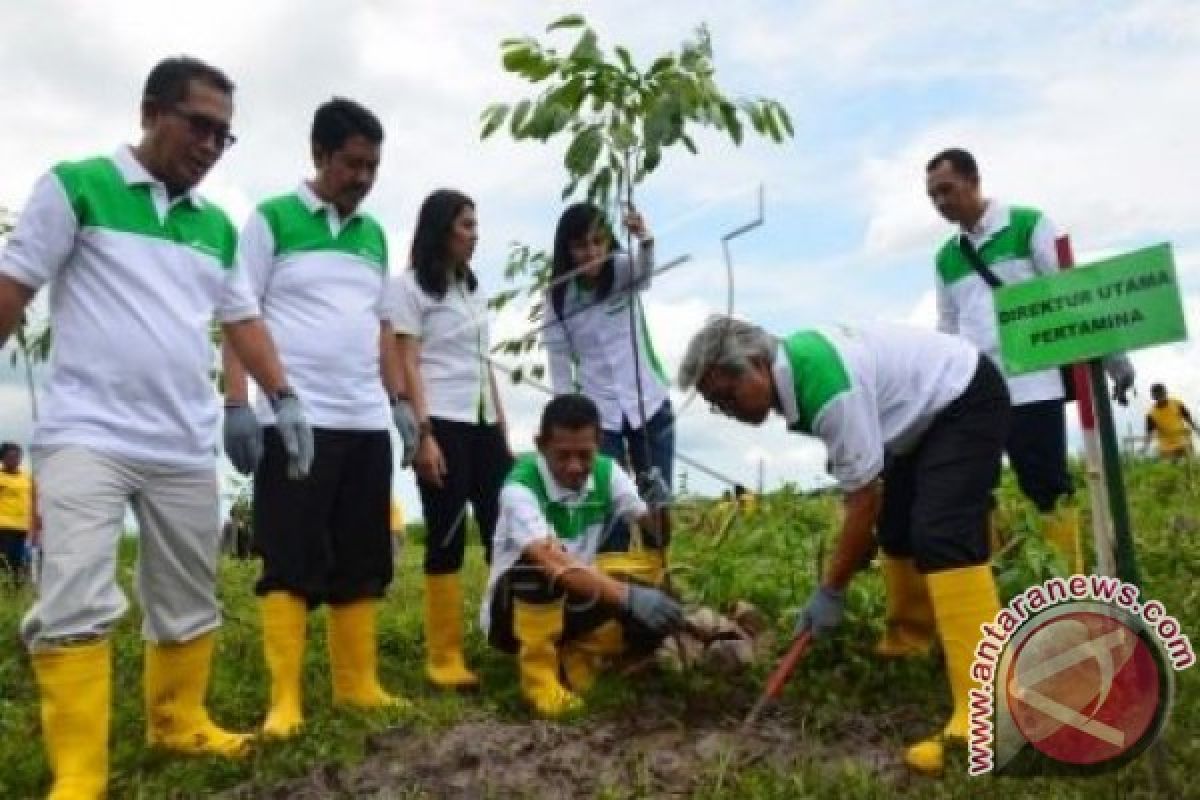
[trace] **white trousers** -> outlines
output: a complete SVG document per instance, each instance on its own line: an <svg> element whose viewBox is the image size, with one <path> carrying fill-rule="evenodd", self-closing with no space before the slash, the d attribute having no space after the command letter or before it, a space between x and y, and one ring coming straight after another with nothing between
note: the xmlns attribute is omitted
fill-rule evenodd
<svg viewBox="0 0 1200 800"><path fill-rule="evenodd" d="M106 635L128 609L128 602L116 581L117 554L127 506L131 504L140 530L135 586L143 615L142 636L152 642L185 642L217 628L220 619L215 587L219 540L219 510L215 469L187 469L122 459L82 446L64 446L35 450L32 454L38 506L42 519L42 559L35 603L22 622L22 635L28 648L35 650Z"/></svg>

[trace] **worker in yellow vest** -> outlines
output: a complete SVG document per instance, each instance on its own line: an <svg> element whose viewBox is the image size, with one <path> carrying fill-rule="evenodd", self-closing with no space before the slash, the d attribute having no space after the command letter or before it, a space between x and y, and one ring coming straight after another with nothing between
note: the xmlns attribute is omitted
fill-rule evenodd
<svg viewBox="0 0 1200 800"><path fill-rule="evenodd" d="M1149 448L1152 435L1160 457L1172 461L1190 458L1193 452L1192 437L1193 432L1199 432L1186 406L1180 401L1168 395L1164 385L1155 383L1151 388L1151 394L1154 402L1146 416L1146 442L1144 450Z"/></svg>
<svg viewBox="0 0 1200 800"><path fill-rule="evenodd" d="M28 473L21 469L22 448L14 442L4 442L0 447L0 569L6 569L15 582L20 582L25 568L26 541L31 528L32 512L32 481Z"/></svg>

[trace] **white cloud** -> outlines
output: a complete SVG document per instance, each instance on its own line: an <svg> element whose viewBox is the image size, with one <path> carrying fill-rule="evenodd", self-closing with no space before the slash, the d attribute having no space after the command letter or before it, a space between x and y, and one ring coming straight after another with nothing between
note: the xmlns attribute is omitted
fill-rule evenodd
<svg viewBox="0 0 1200 800"><path fill-rule="evenodd" d="M1200 235L1200 160L1190 156L1200 138L1200 109L1191 95L1200 71L1200 16L1187 0L1101 6L1083 1L989 5L922 2L894 6L842 0L805 3L641 2L622 0L585 8L606 42L624 41L641 60L678 45L696 23L707 19L714 35L719 81L734 92L777 96L791 109L799 137L783 148L755 141L738 150L710 135L700 135L701 156L669 157L640 193L640 201L656 226L662 259L689 252L694 262L662 278L645 299L660 355L672 372L691 333L709 311L728 307L745 316L791 327L832 319L887 318L933 325L931 251L947 230L923 195L923 165L930 153L951 143L969 146L979 155L989 193L1041 206L1074 237L1081 259L1165 238L1176 240L1194 330ZM387 129L384 165L369 207L385 222L396 253L404 254L417 205L430 189L447 184L465 189L479 204L483 238L475 264L486 288L496 289L509 240L547 245L560 207L561 147L478 140L478 113L488 101L520 98L528 89L499 70L499 39L533 33L576 4L515 0L489 4L260 2L47 2L6 7L0 105L20 110L0 132L5 180L0 186L0 205L18 208L37 175L55 161L91 154L137 136L136 100L147 68L163 55L189 51L226 68L239 85L235 127L241 139L203 187L239 220L264 196L288 189L309 170L305 141L314 105L335 93L356 97L379 111ZM752 484L760 453L771 480L820 477L821 447L789 435L781 448L778 426L753 429L713 417L697 403L681 412L679 450ZM1162 376L1185 397L1200 397L1195 347L1187 344L1136 354L1146 381ZM736 292L730 302L718 236L748 218L759 181L768 189L768 224L735 247ZM516 448L527 448L543 398L529 387L505 387ZM20 431L20 390L0 380L0 430ZM505 338L526 325L515 309L493 320L493 337ZM928 114L905 107L913 95L933 103ZM412 506L411 479L398 480Z"/></svg>

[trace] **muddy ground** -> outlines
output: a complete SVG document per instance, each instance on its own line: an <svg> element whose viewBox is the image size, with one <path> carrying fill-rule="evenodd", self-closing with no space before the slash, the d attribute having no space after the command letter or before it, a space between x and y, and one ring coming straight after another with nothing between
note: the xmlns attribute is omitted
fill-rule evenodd
<svg viewBox="0 0 1200 800"><path fill-rule="evenodd" d="M908 726L908 719L850 716L834 731L822 730L819 737L805 731L804 721L775 708L743 736L738 731L742 713L752 697L733 714L727 701L689 710L679 718L653 711L634 716L587 719L571 724L544 722L506 722L478 717L429 734L398 727L369 737L365 761L350 767L317 766L305 777L272 788L242 787L222 795L230 800L254 798L290 799L430 797L437 798L509 798L672 797L685 797L702 787L727 786L735 773L759 765L787 772L802 766L839 771L852 766L898 789L907 779L893 744L885 743L885 730Z"/></svg>

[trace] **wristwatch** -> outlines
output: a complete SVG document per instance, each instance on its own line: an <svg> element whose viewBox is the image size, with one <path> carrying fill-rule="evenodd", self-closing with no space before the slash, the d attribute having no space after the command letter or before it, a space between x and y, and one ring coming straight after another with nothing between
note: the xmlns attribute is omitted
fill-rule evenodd
<svg viewBox="0 0 1200 800"><path fill-rule="evenodd" d="M290 387L284 386L269 394L268 397L272 410L277 410L281 402L285 399L289 398L296 399L297 395Z"/></svg>

